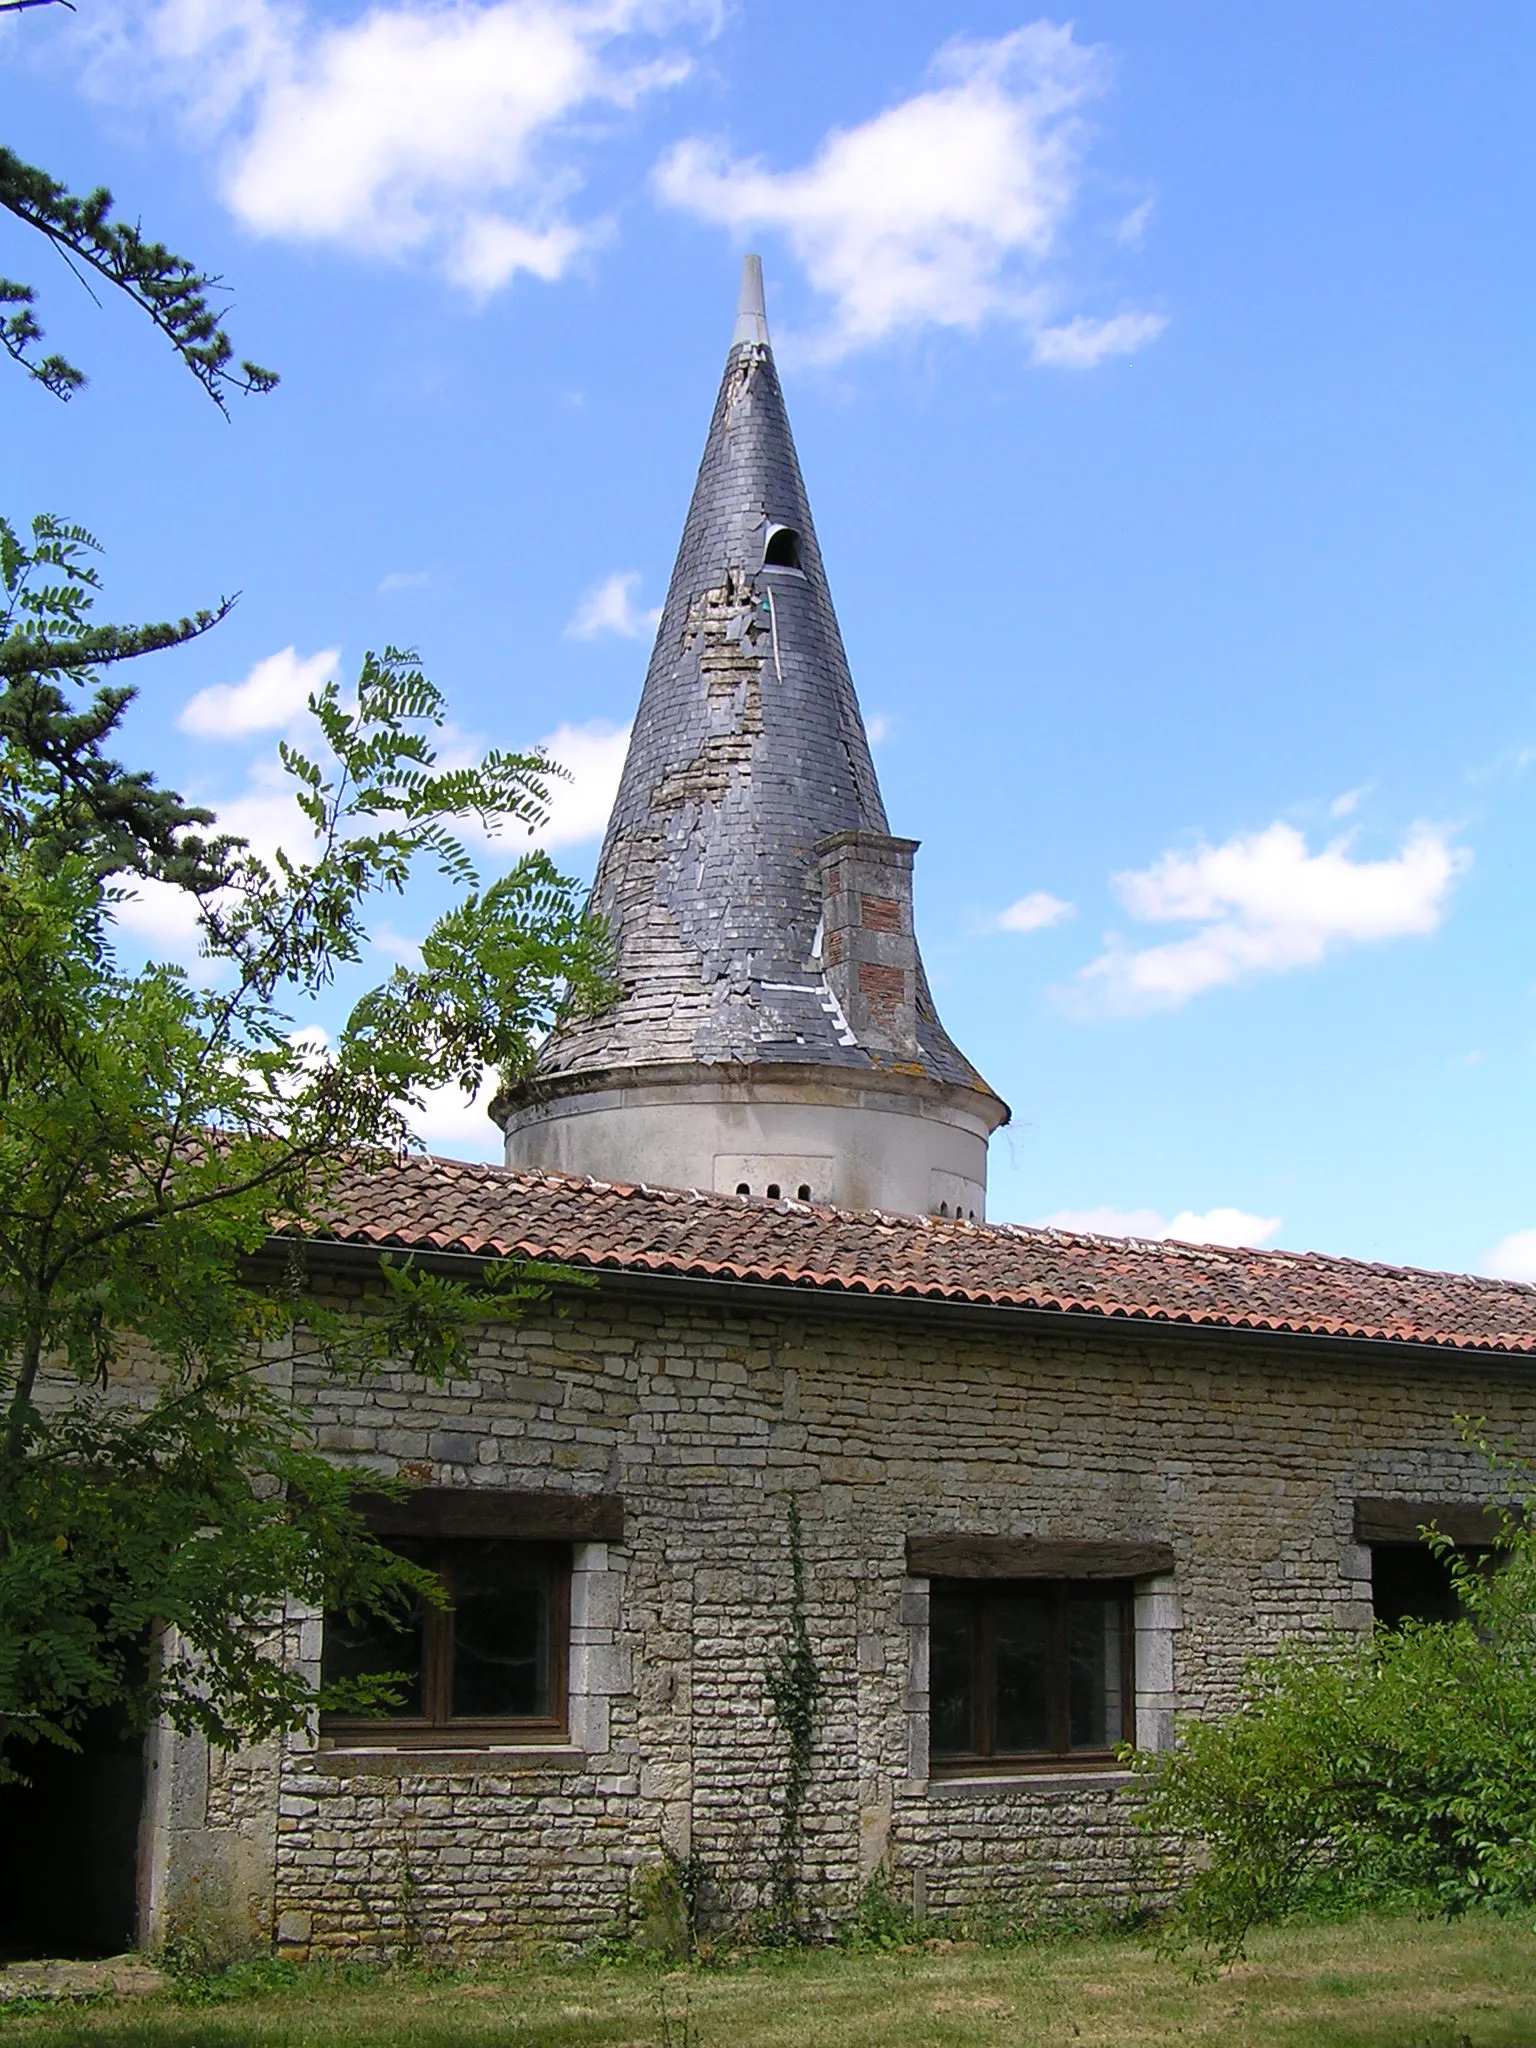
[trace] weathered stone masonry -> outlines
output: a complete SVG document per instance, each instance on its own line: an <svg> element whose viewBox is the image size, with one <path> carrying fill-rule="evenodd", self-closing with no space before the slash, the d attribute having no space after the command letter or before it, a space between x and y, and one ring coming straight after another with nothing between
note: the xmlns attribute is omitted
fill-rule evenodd
<svg viewBox="0 0 1536 2048"><path fill-rule="evenodd" d="M895 1304L880 1310L699 1306L613 1284L571 1300L565 1314L486 1334L473 1379L438 1390L396 1376L363 1391L312 1384L318 1440L338 1458L440 1485L622 1493L624 1542L576 1549L570 1742L542 1752L345 1753L296 1739L269 1766L216 1769L206 1789L209 1830L238 1816L246 1839L272 1841L272 1922L286 1946L377 1951L415 1945L476 1953L536 1932L578 1938L625 1924L633 1871L668 1846L703 1859L717 1911L750 1911L764 1897L783 1762L764 1677L787 1624L789 1498L803 1513L811 1631L827 1686L808 1813L805 1898L822 1917L845 1911L878 1866L927 1912L1040 1900L1121 1901L1150 1879L1117 1772L930 1779L926 1751L926 1582L906 1577L906 1538L916 1531L1171 1543L1176 1569L1138 1588L1138 1737L1165 1741L1171 1708L1205 1712L1233 1701L1246 1656L1285 1635L1369 1621L1369 1556L1351 1540L1355 1497L1478 1499L1484 1473L1461 1443L1454 1418L1469 1407L1528 1442L1536 1415L1529 1369L1374 1347L1105 1326L1010 1328L1006 1317ZM297 1625L294 1648L318 1656L318 1622Z"/></svg>

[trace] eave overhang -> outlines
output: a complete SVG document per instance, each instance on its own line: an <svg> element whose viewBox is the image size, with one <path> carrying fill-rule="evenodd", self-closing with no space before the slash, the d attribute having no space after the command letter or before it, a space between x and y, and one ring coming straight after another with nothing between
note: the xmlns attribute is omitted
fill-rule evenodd
<svg viewBox="0 0 1536 2048"><path fill-rule="evenodd" d="M795 1314L810 1318L932 1324L968 1331L1012 1332L1056 1338L1092 1336L1122 1344L1150 1343L1225 1349L1314 1365L1325 1359L1416 1369L1452 1363L1486 1377L1526 1381L1536 1375L1536 1343L1511 1345L1460 1338L1276 1325L1248 1319L1225 1319L1083 1302L1064 1304L980 1300L932 1291L836 1284L803 1277L772 1279L646 1270L609 1261L595 1263L530 1248L520 1255L580 1271L586 1284L553 1288L562 1305L578 1305L594 1289L607 1297L709 1310L734 1318ZM505 1262L502 1257L400 1243L359 1244L283 1233L269 1238L259 1263L289 1262L297 1245L312 1269L354 1273L377 1270L384 1256L401 1258L432 1272L472 1279Z"/></svg>

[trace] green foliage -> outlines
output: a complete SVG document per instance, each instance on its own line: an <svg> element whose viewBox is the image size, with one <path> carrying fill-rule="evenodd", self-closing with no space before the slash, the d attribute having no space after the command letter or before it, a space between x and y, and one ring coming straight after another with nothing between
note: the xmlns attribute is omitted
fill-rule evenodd
<svg viewBox="0 0 1536 2048"><path fill-rule="evenodd" d="M137 226L112 217L113 198L105 187L78 197L50 175L0 146L0 207L44 238L72 268L78 267L123 292L149 319L222 411L229 392L266 393L277 384L277 375L247 360L235 367L233 347L212 301L222 282L157 241L146 238ZM0 346L52 395L67 401L87 382L84 373L57 352L41 353L43 331L33 310L37 296L30 285L0 276Z"/></svg>
<svg viewBox="0 0 1536 2048"><path fill-rule="evenodd" d="M706 1896L710 1881L708 1869L698 1852L692 1850L684 1857L668 1845L663 1851L665 1862L682 1903L688 1949L690 1955L697 1949Z"/></svg>
<svg viewBox="0 0 1536 2048"><path fill-rule="evenodd" d="M202 836L214 818L107 752L134 692L100 682L101 670L195 638L225 617L231 601L178 621L127 628L93 622L98 544L86 529L44 515L26 538L0 519L0 1778L39 1740L69 1746L87 1713L109 1703L232 1743L297 1723L319 1697L281 1656L273 1625L287 1600L384 1612L434 1591L425 1575L373 1541L352 1509L348 1483L315 1455L289 1387L297 1358L354 1377L391 1364L440 1381L462 1368L471 1324L514 1315L568 1274L509 1263L472 1285L389 1261L357 1315L326 1314L307 1288L298 1242L322 1227L336 1176L408 1147L410 1113L433 1087L478 1082L485 1064L521 1076L554 1013L606 995L606 942L569 881L538 853L482 889L457 829L536 826L556 768L540 755L492 754L475 766L444 768L436 757L444 703L408 653L369 655L351 702L332 685L311 701L318 744L282 752L313 842L265 861L236 839ZM268 391L277 379L234 354L212 302L219 281L115 217L105 189L82 197L0 148L0 207L51 243L72 269L112 284L143 311L222 410L231 390ZM424 941L421 960L358 1000L334 1045L296 1027L320 993L365 957L368 911L427 862L452 884L457 900ZM114 915L131 876L185 890L200 924L208 971L196 981L165 964L127 973L114 956ZM62 356L43 353L31 286L0 278L0 346L60 399L85 381ZM374 1704L378 1683L348 1688L346 1704ZM287 1261L271 1257L275 1231L294 1239Z"/></svg>
<svg viewBox="0 0 1536 2048"><path fill-rule="evenodd" d="M788 1641L779 1649L768 1678L770 1702L786 1747L786 1766L778 1835L771 1868L771 1928L778 1940L788 1939L793 1932L800 1871L803 1809L813 1763L816 1720L825 1687L814 1654L807 1623L802 1522L798 1502L791 1498L788 1515L791 1580Z"/></svg>
<svg viewBox="0 0 1536 2048"><path fill-rule="evenodd" d="M853 1913L838 1926L837 1945L854 1953L887 1953L911 1947L944 1931L918 1919L896 1892L886 1871L882 1869L873 1873L863 1887Z"/></svg>
<svg viewBox="0 0 1536 2048"><path fill-rule="evenodd" d="M637 1947L672 1960L685 1960L693 1954L697 1935L697 1914L704 1872L697 1856L682 1857L665 1848L661 1862L643 1867L636 1874L632 1888L633 1939Z"/></svg>
<svg viewBox="0 0 1536 2048"><path fill-rule="evenodd" d="M1481 1428L1468 1428L1469 1439L1487 1454L1508 1495L1500 1510L1500 1569L1457 1555L1447 1538L1426 1532L1451 1565L1463 1611L1462 1620L1288 1646L1252 1667L1242 1706L1226 1720L1185 1726L1170 1755L1134 1758L1146 1794L1141 1819L1155 1833L1190 1845L1199 1864L1180 1892L1165 1938L1175 1947L1197 1946L1225 1962L1239 1954L1250 1928L1311 1904L1419 1902L1451 1915L1481 1902L1502 1910L1536 1904L1536 1499L1529 1470L1489 1445Z"/></svg>
<svg viewBox="0 0 1536 2048"><path fill-rule="evenodd" d="M65 691L93 685L97 669L192 640L227 616L229 602L181 621L133 628L94 626L89 617L100 579L88 556L101 550L87 529L41 514L32 521L29 543L0 517L0 827L9 843L28 841L40 864L49 869L67 853L89 854L100 874L129 870L198 888L215 884L231 840L204 841L190 828L210 825L214 815L156 786L151 774L128 771L102 752L102 744L121 720L134 694L127 687L99 687L84 706L75 706Z"/></svg>
<svg viewBox="0 0 1536 2048"><path fill-rule="evenodd" d="M369 656L349 705L332 684L311 702L321 741L311 754L284 751L314 841L269 861L228 841L178 871L201 916L208 975L197 982L166 964L125 971L112 947L123 836L175 846L175 803L102 753L122 705L75 726L56 761L0 725L0 1616L0 1758L33 1740L67 1744L89 1709L112 1701L228 1742L296 1724L317 1698L300 1673L274 1654L270 1622L285 1600L388 1611L424 1591L423 1574L371 1540L349 1505L348 1482L314 1454L287 1382L296 1356L346 1376L393 1364L441 1381L462 1367L472 1324L514 1315L562 1276L556 1269L506 1266L472 1286L395 1261L356 1315L327 1314L306 1287L299 1240L322 1229L336 1175L409 1147L409 1114L427 1089L473 1077L487 1061L521 1072L555 1011L605 997L606 942L570 883L536 854L481 891L454 824L536 824L553 768L539 755L494 754L477 768L440 768L434 747L444 703L407 655ZM295 1015L364 951L369 905L401 891L423 859L466 892L426 939L422 961L359 1000L332 1046L295 1029ZM286 1260L272 1258L273 1231L294 1234ZM43 546L83 545L59 528Z"/></svg>

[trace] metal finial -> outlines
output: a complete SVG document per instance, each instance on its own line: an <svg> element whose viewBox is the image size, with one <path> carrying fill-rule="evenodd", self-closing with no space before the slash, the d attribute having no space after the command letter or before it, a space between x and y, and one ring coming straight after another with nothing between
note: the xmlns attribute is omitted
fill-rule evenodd
<svg viewBox="0 0 1536 2048"><path fill-rule="evenodd" d="M766 346L770 343L765 307L761 259L757 254L748 254L743 262L737 317L732 339L732 348L745 343Z"/></svg>

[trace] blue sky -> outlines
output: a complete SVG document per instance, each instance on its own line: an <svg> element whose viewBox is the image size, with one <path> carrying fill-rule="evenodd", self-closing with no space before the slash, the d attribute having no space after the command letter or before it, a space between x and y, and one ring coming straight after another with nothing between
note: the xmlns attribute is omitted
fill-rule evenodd
<svg viewBox="0 0 1536 2048"><path fill-rule="evenodd" d="M1536 15L1516 4L1098 4L1049 20L998 3L387 0L372 8L265 0L82 0L78 14L26 13L0 32L7 140L79 187L104 180L149 227L232 281L236 343L284 378L226 424L126 307L96 306L21 229L8 231L0 268L38 283L48 332L93 378L67 409L12 374L4 392L6 510L66 512L102 535L112 616L160 616L241 592L218 634L144 668L130 747L258 838L277 829L270 763L306 684L386 640L418 645L465 735L512 746L550 737L576 773L551 839L572 870L589 873L727 343L741 252L759 247L798 446L894 829L918 838L919 932L945 1022L1015 1111L993 1148L991 1210L1536 1277L1536 616L1532 533ZM441 1149L492 1157L496 1133L452 1104L435 1104L427 1135ZM426 899L392 911L377 965L425 924ZM163 905L143 905L141 942L183 944Z"/></svg>

